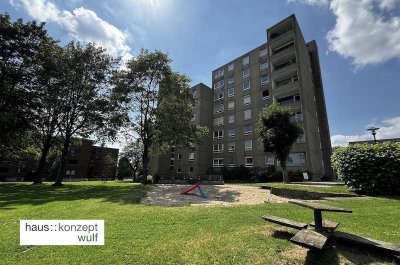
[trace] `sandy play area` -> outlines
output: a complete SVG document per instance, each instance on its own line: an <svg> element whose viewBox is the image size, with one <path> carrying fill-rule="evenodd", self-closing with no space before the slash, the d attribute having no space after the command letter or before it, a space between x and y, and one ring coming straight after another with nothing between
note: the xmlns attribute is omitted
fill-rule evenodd
<svg viewBox="0 0 400 265"><path fill-rule="evenodd" d="M161 184L159 185L152 185L149 189L146 196L141 203L147 205L170 206L202 205L227 205L250 204L259 204L267 202L285 202L288 200L271 194L269 190L261 189L257 187L242 185L234 185L230 184L222 185L202 185L201 188L206 194L208 198L207 200L201 197L199 192L196 190L192 191L189 195L179 195L184 190L192 186L190 185Z"/></svg>

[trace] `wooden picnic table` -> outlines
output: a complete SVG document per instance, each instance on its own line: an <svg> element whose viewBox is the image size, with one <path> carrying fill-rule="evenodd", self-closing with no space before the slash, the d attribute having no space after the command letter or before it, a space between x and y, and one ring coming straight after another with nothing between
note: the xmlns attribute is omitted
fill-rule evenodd
<svg viewBox="0 0 400 265"><path fill-rule="evenodd" d="M328 205L311 202L299 201L289 201L289 203L298 205L304 207L308 208L313 209L314 213L314 220L315 230L318 231L323 231L322 211L336 212L351 213L352 213L352 211L347 209L333 207Z"/></svg>

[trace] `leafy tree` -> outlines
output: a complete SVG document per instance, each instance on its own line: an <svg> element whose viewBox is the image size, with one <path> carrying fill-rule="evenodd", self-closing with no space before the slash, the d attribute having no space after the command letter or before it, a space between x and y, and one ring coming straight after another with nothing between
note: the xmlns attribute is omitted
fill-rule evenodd
<svg viewBox="0 0 400 265"><path fill-rule="evenodd" d="M173 72L170 65L171 61L166 54L159 51L151 52L147 50L142 50L138 57L130 60L126 65L126 69L120 73L118 80L118 85L121 89L130 93L130 104L132 112L132 126L140 142L143 146L142 162L143 166L143 176L142 180L145 181L148 174L149 151L153 146L166 147L173 143L179 144L183 146L189 146L190 143L200 143L201 134L195 126L191 125L190 121L192 117L192 105L194 101L189 85L189 80L186 76Z"/></svg>
<svg viewBox="0 0 400 265"><path fill-rule="evenodd" d="M69 146L73 137L81 137L86 138L90 136L95 136L101 139L115 139L119 127L123 125L127 117L127 113L122 104L123 96L120 91L114 91L111 80L116 71L118 64L118 60L112 58L101 48L96 48L93 44L89 44L84 47L78 43L71 42L62 50L62 61L60 69L63 74L62 79L62 91L60 95L62 101L60 105L61 114L58 128L64 140L61 157L61 162L60 171L54 185L61 185L63 175L65 171Z"/></svg>
<svg viewBox="0 0 400 265"><path fill-rule="evenodd" d="M124 156L120 158L118 162L117 177L118 180L122 180L127 178L131 178L135 179L135 173L127 157Z"/></svg>
<svg viewBox="0 0 400 265"><path fill-rule="evenodd" d="M111 154L107 154L104 158L103 161L102 178L102 180L106 182L108 177L112 174L114 178L115 176L115 170L116 164Z"/></svg>
<svg viewBox="0 0 400 265"><path fill-rule="evenodd" d="M24 23L22 19L12 22L8 14L0 14L0 114L0 161L4 159L7 154L15 149L13 145L18 144L19 137L25 137L23 134L30 128L33 114L32 110L35 106L35 94L32 90L32 83L34 78L35 56L38 52L39 46L43 40L47 38L47 33L44 28L44 24L38 24L34 21Z"/></svg>
<svg viewBox="0 0 400 265"><path fill-rule="evenodd" d="M132 141L127 144L124 148L122 152L123 158L125 158L127 161L132 171L133 180L135 181L137 178L137 174L142 168L142 167L143 146L140 141Z"/></svg>
<svg viewBox="0 0 400 265"><path fill-rule="evenodd" d="M283 182L288 183L289 181L288 173L286 167L286 161L293 144L302 132L301 127L296 123L290 120L291 117L290 110L275 103L272 103L267 109L260 113L258 123L258 128L262 141L264 152L272 152L280 162L283 174Z"/></svg>

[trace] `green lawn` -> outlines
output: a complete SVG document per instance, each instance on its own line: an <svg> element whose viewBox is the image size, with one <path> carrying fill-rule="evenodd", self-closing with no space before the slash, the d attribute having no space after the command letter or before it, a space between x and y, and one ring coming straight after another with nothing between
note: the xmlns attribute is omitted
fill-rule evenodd
<svg viewBox="0 0 400 265"><path fill-rule="evenodd" d="M1 264L186 264L336 264L348 262L348 264L391 263L383 255L373 254L364 250L341 245L329 247L321 253L308 252L288 242L294 231L285 229L262 220L261 216L266 213L307 222L312 221L312 212L307 209L286 203L251 206L213 207L196 206L180 207L164 207L146 206L138 204L146 189L136 184L120 183L81 182L69 184L62 188L54 188L48 185L34 186L23 184L0 184L0 246ZM400 244L400 200L379 198L363 199L358 198L326 202L333 205L353 209L353 214L329 213L323 216L341 222L340 230L357 233L374 238ZM19 219L105 219L105 246L38 246L28 247L19 245Z"/></svg>
<svg viewBox="0 0 400 265"><path fill-rule="evenodd" d="M352 193L352 191L350 190L344 185L324 186L324 187L312 185L308 185L308 187L306 183L304 185L298 184L290 184L278 183L275 182L271 183L255 183L249 184L247 185L260 186L267 186L280 188L284 188L301 190L314 191L324 192L345 193Z"/></svg>

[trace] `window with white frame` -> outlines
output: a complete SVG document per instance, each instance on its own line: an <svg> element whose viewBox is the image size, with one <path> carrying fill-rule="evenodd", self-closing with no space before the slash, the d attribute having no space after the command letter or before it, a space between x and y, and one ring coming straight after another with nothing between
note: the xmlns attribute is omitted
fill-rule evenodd
<svg viewBox="0 0 400 265"><path fill-rule="evenodd" d="M228 101L228 110L230 110L234 109L234 101L230 101L229 103Z"/></svg>
<svg viewBox="0 0 400 265"><path fill-rule="evenodd" d="M243 70L243 78L244 78L248 77L250 73L250 69L248 68L247 68Z"/></svg>
<svg viewBox="0 0 400 265"><path fill-rule="evenodd" d="M228 79L228 84L230 84L234 83L234 76L230 77Z"/></svg>
<svg viewBox="0 0 400 265"><path fill-rule="evenodd" d="M248 124L244 126L244 132L245 134L249 134L252 133L252 125L250 124Z"/></svg>
<svg viewBox="0 0 400 265"><path fill-rule="evenodd" d="M189 155L189 160L191 161L195 160L195 152L190 152Z"/></svg>
<svg viewBox="0 0 400 265"><path fill-rule="evenodd" d="M213 147L213 152L215 153L219 153L223 152L223 144L214 144Z"/></svg>
<svg viewBox="0 0 400 265"><path fill-rule="evenodd" d="M221 104L214 107L214 114L222 113L224 110L224 106L225 105Z"/></svg>
<svg viewBox="0 0 400 265"><path fill-rule="evenodd" d="M243 91L246 91L250 89L250 82L247 82L243 83Z"/></svg>
<svg viewBox="0 0 400 265"><path fill-rule="evenodd" d="M223 167L224 165L224 159L222 158L214 158L213 161L213 167Z"/></svg>
<svg viewBox="0 0 400 265"><path fill-rule="evenodd" d="M267 155L265 157L265 164L269 166L270 165L274 165L275 159L273 155L271 154Z"/></svg>
<svg viewBox="0 0 400 265"><path fill-rule="evenodd" d="M234 70L234 64L233 63L229 65L228 66L228 70L229 72Z"/></svg>
<svg viewBox="0 0 400 265"><path fill-rule="evenodd" d="M260 70L263 70L268 68L268 62L261 62L260 65Z"/></svg>
<svg viewBox="0 0 400 265"><path fill-rule="evenodd" d="M235 157L233 156L229 157L228 158L228 166L231 167L235 167Z"/></svg>
<svg viewBox="0 0 400 265"><path fill-rule="evenodd" d="M232 87L233 88L229 88L228 91L228 97L230 97L234 96L234 88Z"/></svg>
<svg viewBox="0 0 400 265"><path fill-rule="evenodd" d="M262 93L262 99L264 100L269 98L269 90L263 90Z"/></svg>
<svg viewBox="0 0 400 265"><path fill-rule="evenodd" d="M301 143L305 143L305 137L303 132L301 135L300 133L300 136L296 139L296 143L300 144Z"/></svg>
<svg viewBox="0 0 400 265"><path fill-rule="evenodd" d="M247 151L252 150L252 140L245 140L245 150Z"/></svg>
<svg viewBox="0 0 400 265"><path fill-rule="evenodd" d="M232 128L228 129L228 135L231 137L235 137L235 128Z"/></svg>
<svg viewBox="0 0 400 265"><path fill-rule="evenodd" d="M177 159L180 160L182 159L182 154L178 153L177 155Z"/></svg>
<svg viewBox="0 0 400 265"><path fill-rule="evenodd" d="M178 166L177 169L177 173L181 173L181 167Z"/></svg>
<svg viewBox="0 0 400 265"><path fill-rule="evenodd" d="M252 167L253 165L253 158L251 157L245 157L245 166L248 167Z"/></svg>
<svg viewBox="0 0 400 265"><path fill-rule="evenodd" d="M251 104L251 98L249 95L247 97L246 95L243 99L243 103L244 105L248 105Z"/></svg>
<svg viewBox="0 0 400 265"><path fill-rule="evenodd" d="M224 98L224 92L220 91L222 92L215 93L214 97L214 101L216 101L220 100Z"/></svg>
<svg viewBox="0 0 400 265"><path fill-rule="evenodd" d="M214 88L215 90L222 89L224 86L224 80L221 80L215 83L214 84Z"/></svg>
<svg viewBox="0 0 400 265"><path fill-rule="evenodd" d="M220 118L215 118L214 121L214 126L220 126L224 124L224 117L218 117Z"/></svg>
<svg viewBox="0 0 400 265"><path fill-rule="evenodd" d="M297 152L299 153L293 153L289 154L289 155L287 159L287 166L306 166L307 164L306 153L302 152Z"/></svg>
<svg viewBox="0 0 400 265"><path fill-rule="evenodd" d="M243 65L245 65L249 64L249 56L247 56L243 58L242 61Z"/></svg>
<svg viewBox="0 0 400 265"><path fill-rule="evenodd" d="M223 68L215 71L215 76L214 77L215 79L223 76L224 74L224 69Z"/></svg>
<svg viewBox="0 0 400 265"><path fill-rule="evenodd" d="M245 110L244 113L244 120L250 120L251 118L251 110Z"/></svg>
<svg viewBox="0 0 400 265"><path fill-rule="evenodd" d="M261 77L261 84L263 85L268 84L269 80L268 75L264 75L262 76Z"/></svg>
<svg viewBox="0 0 400 265"><path fill-rule="evenodd" d="M259 53L260 57L266 56L268 53L267 48L262 48L264 49L261 49Z"/></svg>
<svg viewBox="0 0 400 265"><path fill-rule="evenodd" d="M222 139L223 137L223 130L217 130L219 131L214 131L214 137L212 138L217 139Z"/></svg>
<svg viewBox="0 0 400 265"><path fill-rule="evenodd" d="M228 118L228 123L234 123L235 121L235 115L233 114L231 115L229 115Z"/></svg>
<svg viewBox="0 0 400 265"><path fill-rule="evenodd" d="M235 150L235 142L231 142L229 143L228 144L228 151L230 152L234 152Z"/></svg>

